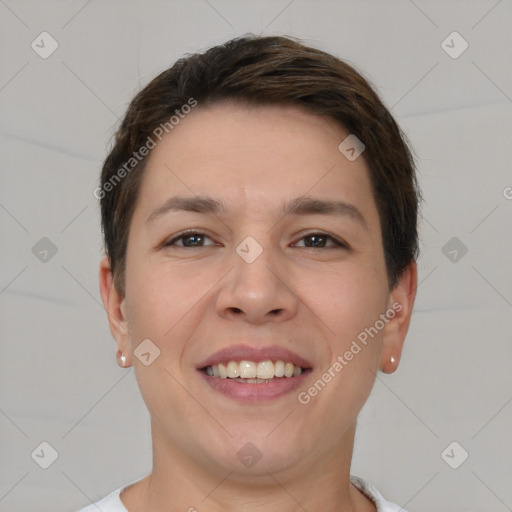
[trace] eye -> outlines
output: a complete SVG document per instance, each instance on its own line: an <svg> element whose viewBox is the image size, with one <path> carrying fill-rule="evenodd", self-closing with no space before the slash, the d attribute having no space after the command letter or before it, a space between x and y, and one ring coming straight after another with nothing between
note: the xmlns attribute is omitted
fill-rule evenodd
<svg viewBox="0 0 512 512"><path fill-rule="evenodd" d="M181 233L164 243L162 247L196 248L216 245L211 238L204 233L199 231L189 231ZM303 236L300 240L306 241L303 245L295 244L296 247L300 247L318 249L324 249L349 248L348 244L328 234L320 232L315 232ZM212 243L206 245L205 240L210 240ZM329 241L331 245L327 245Z"/></svg>
<svg viewBox="0 0 512 512"><path fill-rule="evenodd" d="M312 233L308 234L301 238L301 240L309 240L301 247L310 248L347 248L348 250L348 245L340 240L330 235L323 233L320 232L316 233ZM327 241L331 241L331 245L326 247Z"/></svg>
<svg viewBox="0 0 512 512"><path fill-rule="evenodd" d="M173 246L186 248L203 247L205 246L204 241L206 239L210 240L212 239L202 232L194 231L190 231L181 233L175 237L170 240L166 241L163 245L163 247ZM176 241L182 241L182 244L177 244ZM206 245L215 245L215 243L211 244Z"/></svg>

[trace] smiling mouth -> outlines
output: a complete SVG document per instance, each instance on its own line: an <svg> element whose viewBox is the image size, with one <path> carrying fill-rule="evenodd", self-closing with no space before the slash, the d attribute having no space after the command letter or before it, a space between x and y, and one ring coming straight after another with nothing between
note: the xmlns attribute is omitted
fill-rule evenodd
<svg viewBox="0 0 512 512"><path fill-rule="evenodd" d="M311 370L310 368L305 368L297 366L290 362L279 360L274 361L268 360L257 362L246 360L237 361L231 360L232 361L207 366L201 369L204 373L210 377L225 379L230 379L236 382L241 382L250 384L269 383L275 380L297 377Z"/></svg>

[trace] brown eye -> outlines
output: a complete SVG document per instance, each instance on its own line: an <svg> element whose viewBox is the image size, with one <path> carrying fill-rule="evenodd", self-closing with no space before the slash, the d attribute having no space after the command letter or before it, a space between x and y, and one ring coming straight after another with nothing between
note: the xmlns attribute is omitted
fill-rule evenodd
<svg viewBox="0 0 512 512"><path fill-rule="evenodd" d="M324 248L328 249L337 248L348 248L346 244L337 239L330 235L321 232L319 233L311 233L301 238L306 241L303 247L308 248ZM328 241L332 241L330 246L326 245Z"/></svg>
<svg viewBox="0 0 512 512"><path fill-rule="evenodd" d="M200 232L188 232L182 233L170 240L165 243L163 247L176 246L174 247L191 248L202 247L216 244L206 244L203 242L207 239L210 240L212 239L205 234ZM183 243L176 243L180 241Z"/></svg>

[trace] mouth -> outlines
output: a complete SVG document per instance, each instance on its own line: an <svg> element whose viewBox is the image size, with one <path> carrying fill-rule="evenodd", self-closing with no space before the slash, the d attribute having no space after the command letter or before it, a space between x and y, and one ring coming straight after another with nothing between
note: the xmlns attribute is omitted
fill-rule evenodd
<svg viewBox="0 0 512 512"><path fill-rule="evenodd" d="M312 367L309 362L291 351L275 346L258 349L240 345L219 351L197 367L202 376L213 389L233 399L244 401L255 401L275 399L289 393L299 386L312 371Z"/></svg>
<svg viewBox="0 0 512 512"><path fill-rule="evenodd" d="M264 361L259 362L244 360L239 362L231 360L232 361L207 366L202 369L206 375L216 378L225 379L232 379L238 382L243 382L251 384L264 383L272 382L275 379L291 378L299 376L310 369L297 366L290 362L285 362L281 360L273 361L269 359Z"/></svg>

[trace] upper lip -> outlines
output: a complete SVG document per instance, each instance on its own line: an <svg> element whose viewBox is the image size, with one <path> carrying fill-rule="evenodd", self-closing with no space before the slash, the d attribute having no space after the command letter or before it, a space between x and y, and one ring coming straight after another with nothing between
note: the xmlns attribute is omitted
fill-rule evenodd
<svg viewBox="0 0 512 512"><path fill-rule="evenodd" d="M311 363L292 351L277 345L256 348L246 345L235 345L227 347L216 352L210 356L204 361L197 365L197 369L202 369L208 366L211 366L232 361L238 361L246 360L256 362L256 363L269 360L274 361L280 360L284 362L289 362L297 366L304 368L311 368Z"/></svg>

